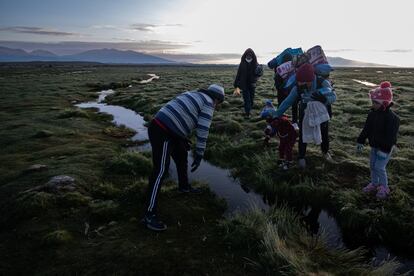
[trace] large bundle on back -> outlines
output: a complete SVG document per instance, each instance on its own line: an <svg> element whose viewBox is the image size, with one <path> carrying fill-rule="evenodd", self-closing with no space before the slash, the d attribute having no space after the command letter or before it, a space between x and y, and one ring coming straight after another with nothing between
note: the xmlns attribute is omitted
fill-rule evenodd
<svg viewBox="0 0 414 276"><path fill-rule="evenodd" d="M280 54L268 62L268 68L275 70L275 86L279 89L284 87L286 81L294 72L294 67L292 61L296 56L304 54L302 48L287 48Z"/></svg>
<svg viewBox="0 0 414 276"><path fill-rule="evenodd" d="M317 45L308 50L304 53L299 55L294 56L292 60L284 63L280 65L276 70L280 67L280 71L284 75L280 75L285 81L285 88L289 88L293 87L296 83L296 73L295 75L296 68L298 68L303 64L308 63L312 64L315 70L316 75L322 78L329 78L329 75L333 70L332 66L330 66L321 46Z"/></svg>
<svg viewBox="0 0 414 276"><path fill-rule="evenodd" d="M271 69L275 69L279 66L284 63L292 60L294 56L300 55L303 54L303 50L300 48L287 48L280 54L268 62L268 67Z"/></svg>

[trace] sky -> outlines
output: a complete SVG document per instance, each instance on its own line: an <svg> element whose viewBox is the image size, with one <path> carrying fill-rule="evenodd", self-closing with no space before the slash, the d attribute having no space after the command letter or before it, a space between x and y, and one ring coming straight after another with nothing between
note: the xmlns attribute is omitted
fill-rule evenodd
<svg viewBox="0 0 414 276"><path fill-rule="evenodd" d="M150 0L146 1L120 0L115 1L105 0L64 0L40 0L36 1L22 0L0 0L0 46L23 49L29 51L37 49L46 49L58 54L72 54L92 49L111 48L143 52L183 61L199 63L238 63L243 52L250 47L256 52L260 63L266 63L279 52L288 47L301 47L305 50L315 45L321 45L327 55L361 61L399 66L414 67L414 20L412 14L414 10L414 1L410 0L263 0Z"/></svg>

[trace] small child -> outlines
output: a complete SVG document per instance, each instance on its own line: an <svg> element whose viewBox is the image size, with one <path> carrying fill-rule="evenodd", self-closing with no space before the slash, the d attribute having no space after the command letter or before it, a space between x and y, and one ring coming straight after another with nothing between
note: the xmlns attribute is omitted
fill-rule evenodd
<svg viewBox="0 0 414 276"><path fill-rule="evenodd" d="M357 140L357 152L361 152L366 139L367 137L371 148L370 161L371 181L367 186L363 188L363 192L368 193L376 192L376 197L379 199L384 199L388 197L390 190L388 186L388 182L386 168L388 162L391 156L393 147L396 143L399 126L399 118L390 108L393 104L393 95L390 82L386 81L381 83L379 87L370 91L369 95L372 102L372 109L369 113L364 127Z"/></svg>
<svg viewBox="0 0 414 276"><path fill-rule="evenodd" d="M280 167L284 170L288 170L293 164L293 148L297 138L297 132L294 126L292 125L287 116L283 116L279 118L273 118L272 115L275 109L270 100L268 100L264 108L261 113L261 117L267 121L268 125L264 131L265 135L265 143L267 144L271 137L278 136L280 140L279 147L279 162Z"/></svg>

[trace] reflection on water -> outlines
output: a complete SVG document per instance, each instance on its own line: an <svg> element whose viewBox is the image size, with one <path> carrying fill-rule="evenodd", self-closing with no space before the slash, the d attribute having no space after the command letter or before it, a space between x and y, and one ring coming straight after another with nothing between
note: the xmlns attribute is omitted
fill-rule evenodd
<svg viewBox="0 0 414 276"><path fill-rule="evenodd" d="M358 80L356 79L351 79L354 81L359 83L370 87L374 87L378 85L375 84L370 82Z"/></svg>
<svg viewBox="0 0 414 276"><path fill-rule="evenodd" d="M113 119L112 121L115 125L120 126L122 125L134 130L137 132L132 138L134 140L144 140L148 139L146 128L144 125L145 121L144 121L142 116L131 110L120 106L109 105L102 103L93 102L89 102L75 105L81 108L97 108L101 112L112 115Z"/></svg>
<svg viewBox="0 0 414 276"><path fill-rule="evenodd" d="M334 217L330 216L327 211L322 209L318 207L311 207L306 210L304 214L303 220L309 231L314 235L319 235L323 236L329 247L334 248L343 248L345 247L344 243L342 239L342 233Z"/></svg>
<svg viewBox="0 0 414 276"><path fill-rule="evenodd" d="M189 181L200 181L208 184L209 188L219 197L225 199L228 207L226 210L225 215L229 215L235 212L245 212L255 206L263 210L268 210L269 207L260 195L252 191L244 189L238 180L231 176L231 172L227 169L223 169L213 165L205 160L202 160L200 166L195 172L191 173L188 167L188 175ZM176 167L174 161L171 159L169 171L169 177L177 182L178 178ZM142 151L151 151L151 146L149 142L142 145L133 147L132 148L133 150ZM188 164L193 163L193 158L191 154L188 155Z"/></svg>
<svg viewBox="0 0 414 276"><path fill-rule="evenodd" d="M318 207L307 208L304 213L303 220L308 230L314 235L322 235L330 248L346 248L342 237L342 233L335 218L329 215L327 211ZM375 267L386 261L394 260L398 261L401 265L397 272L401 273L405 273L410 271L414 271L414 260L396 255L392 253L386 248L383 246L378 246L373 248L369 248L370 254L372 257L372 262Z"/></svg>
<svg viewBox="0 0 414 276"><path fill-rule="evenodd" d="M399 273L406 273L410 272L411 273L407 275L414 275L414 260L392 254L388 249L382 246L377 246L379 247L375 247L372 251L374 257L372 259L374 267L375 266L379 265L385 261L395 260L401 263L402 264L400 268L398 270Z"/></svg>
<svg viewBox="0 0 414 276"><path fill-rule="evenodd" d="M193 173L189 172L188 176L190 181L195 181L193 180L202 181L208 183L210 189L220 197L226 200L228 207L226 211L226 215L236 212L247 212L252 206L256 206L263 210L268 210L269 206L264 201L260 195L252 191L247 192L243 189L238 180L233 178L229 170L220 168L211 164L203 159L199 168ZM170 177L176 181L178 178L174 162L171 162L170 171ZM187 162L190 164L194 161L190 154Z"/></svg>

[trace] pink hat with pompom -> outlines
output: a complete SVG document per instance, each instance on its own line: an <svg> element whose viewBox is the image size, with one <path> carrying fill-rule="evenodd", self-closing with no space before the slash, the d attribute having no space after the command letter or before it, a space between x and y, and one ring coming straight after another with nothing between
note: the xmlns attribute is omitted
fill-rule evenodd
<svg viewBox="0 0 414 276"><path fill-rule="evenodd" d="M388 81L383 81L378 88L371 90L369 94L371 99L371 100L376 101L380 103L385 107L387 107L392 103L393 99L393 93L391 87L391 83Z"/></svg>

